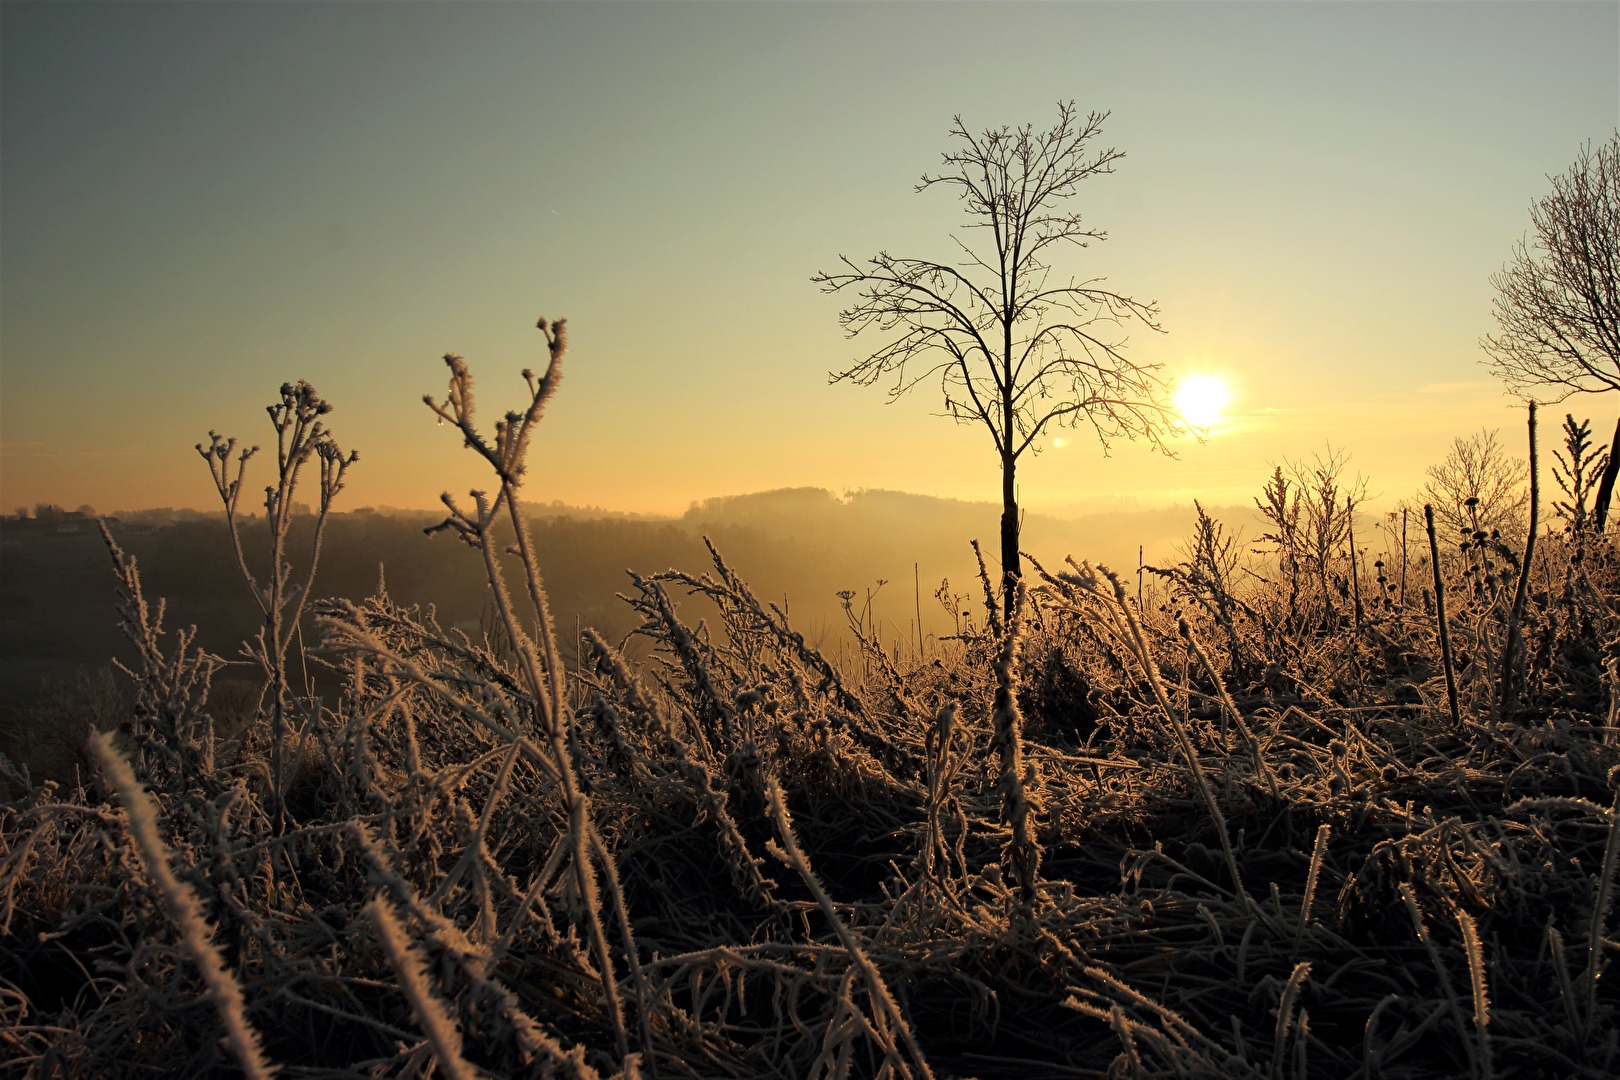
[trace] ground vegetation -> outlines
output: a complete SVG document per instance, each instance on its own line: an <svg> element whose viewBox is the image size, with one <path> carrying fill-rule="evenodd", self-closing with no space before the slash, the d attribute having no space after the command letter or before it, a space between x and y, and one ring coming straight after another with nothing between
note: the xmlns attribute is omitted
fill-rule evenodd
<svg viewBox="0 0 1620 1080"><path fill-rule="evenodd" d="M1533 419L1525 549L1486 534L1393 550L1390 530L1358 534L1342 469L1278 470L1260 497L1276 528L1249 547L1203 512L1179 559L1136 579L1081 560L1032 567L1006 607L988 570L969 591L939 590L957 631L928 651L878 643L853 592L845 600L856 659L835 664L711 545L703 570L636 571L625 579L628 641L585 628L577 661L565 656L551 614L545 556L522 513L527 443L562 370L565 326L542 321L544 365L513 384L516 408L481 424L467 363L448 356L449 392L428 404L491 468L488 489L446 501L431 541L483 579L491 615L475 633L453 628L389 592L308 600L319 637L258 649L260 692L224 724L215 697L222 660L168 623L129 553L107 534L118 617L132 647L119 693L101 696L78 785L38 784L12 763L0 816L0 1067L12 1075L750 1077L1608 1077L1620 1069L1612 910L1620 848L1617 561L1608 537L1577 512L1541 529ZM336 689L311 692L291 672L324 669Z"/></svg>

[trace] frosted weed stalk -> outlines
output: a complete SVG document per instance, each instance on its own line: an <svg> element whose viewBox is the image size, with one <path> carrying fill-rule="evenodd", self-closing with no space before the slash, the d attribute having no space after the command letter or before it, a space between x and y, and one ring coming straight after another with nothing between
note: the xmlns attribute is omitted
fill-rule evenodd
<svg viewBox="0 0 1620 1080"><path fill-rule="evenodd" d="M548 356L545 371L537 377L530 368L521 372L531 399L522 411L509 411L495 423L493 442L477 429L472 375L463 358L450 353L443 358L451 373L446 400L441 404L430 395L423 397L430 410L460 432L464 446L476 452L494 470L500 485L492 501L484 491L472 491L473 508L465 509L447 493L441 497L450 515L427 533L449 531L480 555L500 626L520 669L528 715L519 717L526 730L515 733L543 748L545 770L556 785L567 817L567 853L575 891L600 972L600 983L621 1057L629 1055L629 1042L614 964L614 952L607 940L598 868L602 870L636 986L642 985L639 964L612 857L592 819L590 802L575 768L564 671L538 563L519 499L532 432L561 379L561 362L566 351L566 320L550 324L543 318L536 324L546 341ZM503 516L514 537L512 552L520 561L522 584L530 609L526 620L513 596L499 557L502 551L494 529ZM363 627L332 625L338 636L348 635L353 651L387 663L393 658L386 652L369 650ZM420 680L420 672L395 664L394 674ZM641 994L643 1039L647 1038L644 998Z"/></svg>
<svg viewBox="0 0 1620 1080"><path fill-rule="evenodd" d="M263 671L271 701L272 748L271 763L277 831L285 827L285 747L289 714L293 708L287 669L287 653L300 628L318 568L323 534L334 499L342 489L347 469L359 459L358 450L344 454L322 419L333 410L308 382L282 383L279 402L265 408L276 434L276 481L264 489L269 565L263 585L252 572L244 551L239 506L248 462L259 450L257 444L238 451L237 440L209 431L209 446L195 445L207 464L224 511L227 528L238 567L263 618L263 627L246 651ZM287 559L288 538L295 511L294 497L305 467L313 461L318 462L319 480L318 504L306 569L301 582L293 582L293 566Z"/></svg>

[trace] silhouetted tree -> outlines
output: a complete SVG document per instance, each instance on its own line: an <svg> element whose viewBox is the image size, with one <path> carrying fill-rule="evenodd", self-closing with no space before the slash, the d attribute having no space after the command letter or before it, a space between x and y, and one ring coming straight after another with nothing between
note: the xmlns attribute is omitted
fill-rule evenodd
<svg viewBox="0 0 1620 1080"><path fill-rule="evenodd" d="M1060 103L1058 121L1046 131L1004 126L971 135L958 116L949 134L960 143L943 155L943 172L922 178L916 189L954 188L970 220L964 228L982 230L982 243L957 242L965 258L956 264L898 257L882 251L862 266L841 255L844 272L817 274L812 280L831 294L851 289L859 298L839 316L850 335L872 328L890 339L875 351L830 380L869 385L892 376L891 400L923 381L939 377L947 413L959 422L981 423L993 438L1002 473L1001 553L1005 604L1010 613L1020 568L1016 465L1047 428L1088 422L1106 449L1112 437L1146 438L1160 448L1170 413L1156 366L1126 359L1121 325L1134 319L1157 331L1157 306L1101 287L1102 278L1051 283L1053 252L1106 239L1106 233L1084 226L1080 214L1063 209L1085 179L1112 170L1122 151L1090 147L1108 113L1092 113L1082 120L1071 103Z"/></svg>
<svg viewBox="0 0 1620 1080"><path fill-rule="evenodd" d="M1535 240L1521 239L1507 265L1490 280L1496 291L1492 310L1501 332L1482 341L1493 371L1514 388L1558 402L1573 394L1620 389L1620 130L1594 151L1588 143L1565 175L1550 177L1552 193L1534 202L1530 211ZM1592 515L1597 529L1602 530L1620 462L1615 456L1603 474Z"/></svg>
<svg viewBox="0 0 1620 1080"><path fill-rule="evenodd" d="M1566 174L1551 178L1552 193L1536 201L1529 209L1535 238L1521 239L1507 265L1490 279L1497 293L1492 307L1500 332L1483 340L1493 371L1517 389L1551 391L1557 401L1576 393L1620 389L1620 136L1619 132L1594 152L1588 144Z"/></svg>
<svg viewBox="0 0 1620 1080"><path fill-rule="evenodd" d="M1418 494L1418 504L1432 504L1438 528L1450 541L1479 530L1498 531L1509 542L1516 545L1523 539L1524 519L1528 506L1527 473L1523 460L1508 453L1498 442L1495 430L1483 430L1471 436L1456 438L1443 461L1426 469L1426 480Z"/></svg>

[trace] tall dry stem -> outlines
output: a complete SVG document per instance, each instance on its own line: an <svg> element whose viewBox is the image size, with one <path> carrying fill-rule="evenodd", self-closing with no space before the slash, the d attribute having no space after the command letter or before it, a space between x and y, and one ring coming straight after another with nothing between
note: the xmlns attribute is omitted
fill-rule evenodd
<svg viewBox="0 0 1620 1080"><path fill-rule="evenodd" d="M1031 822L1030 780L1023 750L1022 719L1017 701L1020 655L1025 623L1026 585L1020 577L1012 585L1014 596L995 666L996 687L994 695L992 744L1000 764L997 786L1001 795L1002 819L1012 833L1003 853L1017 885L1020 909L1028 915L1037 896L1042 850L1033 833Z"/></svg>
<svg viewBox="0 0 1620 1080"><path fill-rule="evenodd" d="M1529 456L1529 521L1525 548L1508 622L1506 653L1503 664L1498 698L1501 716L1505 717L1513 710L1525 667L1522 655L1521 627L1532 569L1539 522L1539 478L1536 411L1537 403L1533 400L1527 403Z"/></svg>
<svg viewBox="0 0 1620 1080"><path fill-rule="evenodd" d="M1461 721L1450 633L1445 598L1445 588L1435 527L1434 507L1426 503L1424 508L1427 536L1430 548L1432 579L1435 595L1437 622L1450 714L1454 726L1461 727Z"/></svg>
<svg viewBox="0 0 1620 1080"><path fill-rule="evenodd" d="M550 323L542 317L536 324L547 344L548 364L538 378L530 368L521 372L531 397L524 411L510 411L496 423L493 442L477 429L472 376L463 358L449 353L443 358L451 373L445 404L426 394L424 401L440 419L454 425L464 442L491 466L501 485L492 503L483 491L473 491L474 509L464 511L447 492L441 498L451 515L426 532L450 531L480 554L498 618L516 654L535 713L531 722L546 746L568 820L567 835L571 865L590 940L600 965L602 990L614 1028L621 1060L631 1054L612 954L605 930L595 860L612 858L596 833L589 799L578 777L571 745L571 716L549 602L519 498L531 435L559 382L567 344L565 319ZM513 535L534 623L525 627L499 561L501 547L494 529L502 510ZM627 945L626 960L641 985L631 928L626 923L619 930ZM606 875L614 909L624 911L616 874Z"/></svg>

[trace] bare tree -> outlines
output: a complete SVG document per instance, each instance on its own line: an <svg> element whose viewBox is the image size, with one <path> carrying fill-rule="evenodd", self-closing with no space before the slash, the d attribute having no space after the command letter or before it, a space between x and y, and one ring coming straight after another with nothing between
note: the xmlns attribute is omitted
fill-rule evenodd
<svg viewBox="0 0 1620 1080"><path fill-rule="evenodd" d="M1594 151L1588 143L1565 175L1549 177L1553 190L1530 207L1535 240L1521 239L1507 265L1490 280L1497 293L1492 307L1500 333L1482 340L1492 370L1514 388L1556 403L1575 393L1620 389L1620 133L1620 129ZM1620 462L1615 455L1602 474L1592 516L1599 532L1603 529ZM1617 423L1615 441L1620 442L1620 427Z"/></svg>
<svg viewBox="0 0 1620 1080"><path fill-rule="evenodd" d="M1620 389L1620 131L1594 152L1588 144L1567 173L1549 178L1554 189L1531 206L1534 240L1521 239L1507 265L1490 279L1496 291L1493 310L1500 332L1481 341L1493 371L1517 390L1546 392L1550 401L1560 401L1574 393Z"/></svg>
<svg viewBox="0 0 1620 1080"><path fill-rule="evenodd" d="M964 258L955 264L877 254L862 266L840 255L844 269L812 278L829 294L850 290L858 297L839 317L850 336L871 329L889 339L874 352L829 379L867 385L893 378L888 394L895 400L919 383L938 378L947 415L959 422L982 424L992 437L1002 473L1001 548L1004 602L1010 614L1020 568L1016 465L1049 427L1089 423L1106 451L1112 438L1145 438L1161 449L1170 416L1157 366L1125 358L1123 324L1133 320L1159 331L1157 307L1103 287L1101 278L1053 284L1051 258L1060 250L1106 239L1106 233L1083 225L1081 215L1064 209L1085 179L1112 171L1122 151L1091 148L1108 113L1092 113L1082 119L1071 102L1058 104L1058 121L1048 130L1000 127L972 135L957 116L949 135L960 142L943 156L943 172L922 177L916 191L940 187L959 195L978 243L955 238Z"/></svg>
<svg viewBox="0 0 1620 1080"><path fill-rule="evenodd" d="M1522 543L1528 506L1527 473L1523 460L1508 453L1498 442L1496 431L1483 429L1469 438L1456 438L1443 461L1426 469L1427 478L1417 497L1418 505L1431 504L1442 536L1450 540L1472 535L1475 531L1499 532L1504 540L1516 546Z"/></svg>

